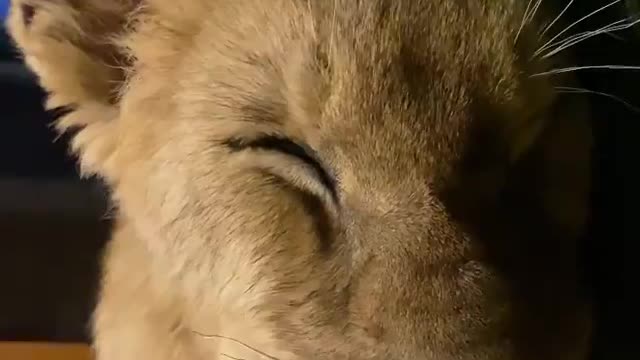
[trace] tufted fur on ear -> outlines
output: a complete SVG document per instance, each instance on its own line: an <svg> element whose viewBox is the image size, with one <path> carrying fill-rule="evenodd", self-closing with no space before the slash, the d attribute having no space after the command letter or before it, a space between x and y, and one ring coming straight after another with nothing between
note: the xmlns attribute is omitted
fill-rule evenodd
<svg viewBox="0 0 640 360"><path fill-rule="evenodd" d="M105 168L116 150L117 126L119 93L125 82L126 74L125 68L129 60L116 42L127 30L129 16L139 6L140 0L14 0L8 20L8 29L28 66L36 73L42 86L49 94L47 109L64 109L68 111L55 125L60 132L71 130L78 131L72 142L72 150L79 155L82 173L86 175L106 175Z"/></svg>

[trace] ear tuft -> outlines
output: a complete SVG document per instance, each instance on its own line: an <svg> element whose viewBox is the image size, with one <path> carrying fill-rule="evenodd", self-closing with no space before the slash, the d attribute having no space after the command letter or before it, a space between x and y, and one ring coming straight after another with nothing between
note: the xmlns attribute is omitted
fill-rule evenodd
<svg viewBox="0 0 640 360"><path fill-rule="evenodd" d="M36 73L43 88L49 92L49 98L46 105L48 109L71 109L68 114L62 116L55 127L61 132L79 129L72 142L72 148L80 156L81 168L88 173L104 175L102 165L115 150L115 130L119 109L119 93L126 80L125 68L128 64L128 59L116 43L124 35L129 17L139 4L140 0L14 0L8 21L9 32L22 54L27 65Z"/></svg>

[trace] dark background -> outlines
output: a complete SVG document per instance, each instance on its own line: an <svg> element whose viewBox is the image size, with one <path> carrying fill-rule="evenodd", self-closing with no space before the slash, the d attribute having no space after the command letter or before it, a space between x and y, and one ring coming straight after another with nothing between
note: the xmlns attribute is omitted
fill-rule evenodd
<svg viewBox="0 0 640 360"><path fill-rule="evenodd" d="M30 340L71 341L86 340L88 317L93 306L98 276L99 254L108 236L109 226L106 208L105 193L96 181L80 181L73 158L67 156L65 137L54 142L55 136L50 126L55 115L44 112L42 104L45 95L32 76L15 55L4 30L0 26L0 340Z"/></svg>
<svg viewBox="0 0 640 360"><path fill-rule="evenodd" d="M43 92L9 46L8 37L0 31L0 340L87 341L87 324L94 302L100 254L110 231L105 192L96 180L79 180L73 159L66 155L66 138L54 142L55 136L49 127L55 116L42 109ZM589 284L598 302L596 336L594 340L594 359L640 359L640 347L635 346L637 297L630 292L637 273L633 257L634 223L631 218L635 198L635 171L640 113L603 96L591 95L575 95L588 97L593 112L596 140L592 224L589 238L585 240L583 249ZM573 47L579 65L613 64L640 65L640 25L634 29L616 33L616 37L603 35ZM640 71L579 71L583 88L613 94L640 108ZM637 16L638 0L630 0L616 5L573 28L568 34L595 29L627 16ZM576 4L565 14L566 23L579 18L608 2L600 0L576 0ZM560 8L569 0L559 0Z"/></svg>

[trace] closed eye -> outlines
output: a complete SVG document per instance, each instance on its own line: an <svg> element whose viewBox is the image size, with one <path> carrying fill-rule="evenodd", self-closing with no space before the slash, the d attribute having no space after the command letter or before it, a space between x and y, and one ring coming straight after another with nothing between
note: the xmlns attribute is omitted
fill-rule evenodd
<svg viewBox="0 0 640 360"><path fill-rule="evenodd" d="M223 143L233 151L239 151L247 149L258 149L277 152L297 158L309 166L314 170L323 186L330 192L332 197L336 200L336 182L334 177L330 175L324 166L320 162L312 149L307 146L301 145L286 137L274 135L267 135L260 137L251 139L237 138L228 139Z"/></svg>

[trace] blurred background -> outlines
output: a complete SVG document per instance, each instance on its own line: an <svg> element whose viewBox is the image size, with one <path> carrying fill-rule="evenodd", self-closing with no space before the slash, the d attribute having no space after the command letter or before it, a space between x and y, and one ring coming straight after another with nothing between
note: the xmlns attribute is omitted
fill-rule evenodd
<svg viewBox="0 0 640 360"><path fill-rule="evenodd" d="M93 306L98 274L99 254L108 236L109 222L106 218L106 195L97 181L80 181L73 158L67 156L66 138L57 139L49 126L56 115L43 111L44 93L33 76L25 67L12 47L4 27L0 27L0 341L17 340L66 342L87 340L87 320ZM10 1L0 0L0 17L3 21Z"/></svg>
<svg viewBox="0 0 640 360"><path fill-rule="evenodd" d="M66 154L67 138L57 139L50 126L56 115L43 111L44 94L33 75L25 68L1 26L0 29L0 340L50 341L57 342L88 341L88 322L95 300L101 252L107 239L110 225L107 213L107 194L97 180L80 180L73 159ZM585 90L615 95L629 106L608 96L593 94L575 94L588 97L593 112L596 140L592 223L589 235L583 246L585 265L590 286L598 302L596 337L594 341L594 359L640 359L640 351L635 344L635 305L639 297L630 293L632 281L638 278L630 244L639 238L634 231L631 208L635 195L633 184L639 184L633 169L640 140L640 71L583 71L578 73ZM574 47L579 65L615 64L640 66L640 26L631 29L593 38ZM571 33L593 30L624 18L638 18L640 0L619 1L608 9L573 27ZM606 4L611 0L578 0L564 16L564 23L570 23ZM9 0L0 0L0 19L4 18ZM571 0L543 0L557 2L561 10Z"/></svg>

